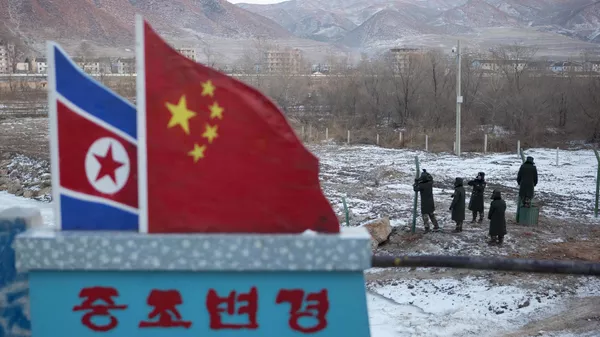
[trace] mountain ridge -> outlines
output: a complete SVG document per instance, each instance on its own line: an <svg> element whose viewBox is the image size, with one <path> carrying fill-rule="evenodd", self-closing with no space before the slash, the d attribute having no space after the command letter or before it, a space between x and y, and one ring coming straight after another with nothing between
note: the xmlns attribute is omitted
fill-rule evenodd
<svg viewBox="0 0 600 337"><path fill-rule="evenodd" d="M600 0L565 0L558 3L552 0L393 0L389 1L377 0L332 0L316 9L310 9L317 7L314 0L292 0L270 5L242 4L237 5L248 10L271 18L272 13L277 12L280 19L278 23L286 28L298 17L297 12L301 9L304 22L308 27L311 20L319 20L327 11L339 16L345 16L356 24L356 28L330 35L328 42L341 42L352 47L363 47L382 41L417 34L459 34L473 32L480 28L502 27L513 28L533 28L543 32L550 32L590 42L600 43ZM406 32L388 32L384 28L404 27ZM305 37L312 38L318 32L304 32ZM400 13L393 13L389 10L395 10ZM319 14L310 14L317 10ZM382 10L387 12L378 15Z"/></svg>

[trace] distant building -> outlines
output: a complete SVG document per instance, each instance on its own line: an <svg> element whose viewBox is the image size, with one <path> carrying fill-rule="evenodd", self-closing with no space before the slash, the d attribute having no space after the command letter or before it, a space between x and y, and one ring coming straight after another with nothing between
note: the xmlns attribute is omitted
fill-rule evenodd
<svg viewBox="0 0 600 337"><path fill-rule="evenodd" d="M531 61L527 63L527 68L532 71L537 72L546 72L550 71L553 63L552 61Z"/></svg>
<svg viewBox="0 0 600 337"><path fill-rule="evenodd" d="M600 61L588 61L585 66L585 70L596 72L600 72Z"/></svg>
<svg viewBox="0 0 600 337"><path fill-rule="evenodd" d="M43 74L47 73L47 67L48 67L46 58L37 58L33 60L32 63L33 64L35 69L33 69L34 72Z"/></svg>
<svg viewBox="0 0 600 337"><path fill-rule="evenodd" d="M89 74L99 74L100 72L100 60L96 59L76 57L72 59L83 71Z"/></svg>
<svg viewBox="0 0 600 337"><path fill-rule="evenodd" d="M403 72L407 71L410 67L412 62L414 62L419 59L423 56L423 52L416 48L392 48L389 52L391 53L393 62L394 60L395 70L399 72Z"/></svg>
<svg viewBox="0 0 600 337"><path fill-rule="evenodd" d="M559 62L555 62L552 66L552 71L557 73L568 72L583 72L584 68L582 64L577 62L565 61L561 61Z"/></svg>
<svg viewBox="0 0 600 337"><path fill-rule="evenodd" d="M190 59L194 61L197 61L197 56L196 49L194 48L179 48L177 49L176 49L179 53Z"/></svg>
<svg viewBox="0 0 600 337"><path fill-rule="evenodd" d="M493 72L497 72L508 69L524 70L528 66L528 62L525 60L505 60L491 59L485 60L474 60L471 65L482 70L487 71Z"/></svg>
<svg viewBox="0 0 600 337"><path fill-rule="evenodd" d="M14 50L14 45L9 44L5 43L0 40L0 73L12 73L13 71L12 66L13 60L10 59L11 55Z"/></svg>
<svg viewBox="0 0 600 337"><path fill-rule="evenodd" d="M118 74L133 74L137 71L136 70L135 58L119 58L114 65L112 72Z"/></svg>
<svg viewBox="0 0 600 337"><path fill-rule="evenodd" d="M18 73L28 73L30 70L30 64L27 62L18 62L17 64L16 62L16 67L15 71Z"/></svg>
<svg viewBox="0 0 600 337"><path fill-rule="evenodd" d="M296 48L288 48L281 50L270 50L265 52L264 55L265 71L271 73L301 73L303 69L303 59L302 52Z"/></svg>

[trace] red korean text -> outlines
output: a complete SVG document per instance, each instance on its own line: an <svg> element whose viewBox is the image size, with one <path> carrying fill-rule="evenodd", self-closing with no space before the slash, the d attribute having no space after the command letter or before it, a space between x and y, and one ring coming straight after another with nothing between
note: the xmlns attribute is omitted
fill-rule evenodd
<svg viewBox="0 0 600 337"><path fill-rule="evenodd" d="M80 298L84 299L83 303L73 307L72 311L88 311L81 317L81 322L91 330L99 332L104 332L112 330L118 326L118 321L116 317L111 314L110 310L123 310L127 308L127 305L120 305L116 304L114 298L119 296L118 291L113 287L88 287L82 289L79 294ZM110 320L101 325L99 322L105 321L106 316Z"/></svg>
<svg viewBox="0 0 600 337"><path fill-rule="evenodd" d="M192 322L183 320L183 318L177 307L183 303L182 296L178 290L166 290L152 289L147 298L147 304L153 308L151 312L148 315L148 321L141 321L138 326L141 328L165 328L182 327L187 329L191 327Z"/></svg>
<svg viewBox="0 0 600 337"><path fill-rule="evenodd" d="M276 299L276 304L286 303L290 303L290 316L288 322L290 328L296 331L304 333L313 333L321 331L326 328L328 323L326 318L329 308L328 292L325 288L318 292L307 293L301 289L281 289L278 293ZM311 325L305 325L300 323L300 318L313 318L317 322ZM303 320L305 323L307 320Z"/></svg>
<svg viewBox="0 0 600 337"><path fill-rule="evenodd" d="M258 329L257 317L258 305L258 292L256 287L252 287L248 293L242 293L235 291L230 291L228 295L224 297L220 297L216 290L210 289L206 298L206 306L209 316L210 327L212 330L231 329ZM245 322L241 323L226 323L226 318L234 318L233 316L238 319L243 316Z"/></svg>

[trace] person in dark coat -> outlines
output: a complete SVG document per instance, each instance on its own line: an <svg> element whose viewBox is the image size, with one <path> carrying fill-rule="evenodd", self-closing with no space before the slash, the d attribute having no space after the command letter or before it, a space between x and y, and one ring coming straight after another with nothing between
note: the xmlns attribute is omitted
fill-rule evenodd
<svg viewBox="0 0 600 337"><path fill-rule="evenodd" d="M486 187L485 176L485 172L479 172L476 178L468 182L468 185L473 187L468 208L472 211L472 219L471 223L475 223L478 212L479 214L479 218L478 222L480 223L483 221L484 213L484 192Z"/></svg>
<svg viewBox="0 0 600 337"><path fill-rule="evenodd" d="M433 194L433 177L423 168L420 178L416 179L414 185L414 191L420 193L421 203L421 209L422 217L426 233L430 232L429 219L433 224L434 228L432 229L435 231L439 231L439 227L438 222L434 213L435 209Z"/></svg>
<svg viewBox="0 0 600 337"><path fill-rule="evenodd" d="M534 163L534 157L527 157L525 163L522 164L519 170L517 178L517 182L520 187L519 190L519 197L521 202L523 206L528 207L530 206L530 202L534 195L534 188L538 182L538 178L537 169Z"/></svg>
<svg viewBox="0 0 600 337"><path fill-rule="evenodd" d="M492 200L488 214L488 219L490 220L489 229L489 234L491 238L488 244L495 244L502 245L504 237L507 233L506 228L506 220L505 218L506 204L504 200L502 200L501 193L499 190L494 190L492 194Z"/></svg>
<svg viewBox="0 0 600 337"><path fill-rule="evenodd" d="M465 218L465 191L463 185L463 178L456 178L454 184L455 190L452 196L453 199L450 208L452 212L452 220L456 222L455 232L462 232L462 225Z"/></svg>

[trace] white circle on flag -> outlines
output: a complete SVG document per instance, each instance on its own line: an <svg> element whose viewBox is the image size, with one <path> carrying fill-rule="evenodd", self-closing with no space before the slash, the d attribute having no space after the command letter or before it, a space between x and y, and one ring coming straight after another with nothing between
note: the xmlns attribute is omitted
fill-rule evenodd
<svg viewBox="0 0 600 337"><path fill-rule="evenodd" d="M124 147L118 140L108 137L103 137L95 141L88 150L85 160L85 169L87 178L90 184L99 192L106 194L113 194L121 190L127 182L130 171L130 162L129 157Z"/></svg>

